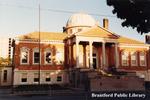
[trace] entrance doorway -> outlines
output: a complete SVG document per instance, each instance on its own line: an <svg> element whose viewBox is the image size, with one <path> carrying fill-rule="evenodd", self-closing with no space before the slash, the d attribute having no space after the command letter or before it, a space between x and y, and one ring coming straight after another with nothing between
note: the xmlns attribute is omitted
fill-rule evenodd
<svg viewBox="0 0 150 100"><path fill-rule="evenodd" d="M97 67L97 60L96 53L93 53L93 69L96 69Z"/></svg>

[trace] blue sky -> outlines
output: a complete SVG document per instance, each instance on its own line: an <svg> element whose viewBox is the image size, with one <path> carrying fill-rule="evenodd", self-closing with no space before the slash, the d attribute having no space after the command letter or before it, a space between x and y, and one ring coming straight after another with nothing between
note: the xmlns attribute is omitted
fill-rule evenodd
<svg viewBox="0 0 150 100"><path fill-rule="evenodd" d="M0 0L0 37L13 37L18 35L27 33L29 32L38 31L38 5L40 2L41 9L45 9L46 10L41 10L41 31L60 32L62 32L62 28L66 23L69 18L73 13L69 13L53 12L47 9L64 10L68 11L77 12L94 13L101 15L110 15L108 16L97 16L91 15L98 21L99 21L100 26L102 26L102 19L104 18L108 18L109 20L109 30L118 34L121 35L142 41L144 41L144 35L141 35L131 28L122 27L121 24L122 21L116 17L108 17L111 16L116 16L112 14L112 7L106 5L106 0Z"/></svg>

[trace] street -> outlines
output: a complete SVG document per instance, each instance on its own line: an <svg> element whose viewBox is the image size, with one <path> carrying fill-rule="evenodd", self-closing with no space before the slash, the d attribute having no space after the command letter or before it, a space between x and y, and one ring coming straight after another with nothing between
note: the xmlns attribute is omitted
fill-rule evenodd
<svg viewBox="0 0 150 100"><path fill-rule="evenodd" d="M0 88L0 100L102 100L100 99L105 100L118 100L122 99L127 100L149 100L149 93L141 92L132 92L134 91L126 92L128 91L122 92L92 92L88 93L81 91L75 90L77 91L61 90L45 91L46 92L42 91L32 91L28 92L24 91L20 92L16 93L18 92L12 94L10 88L4 88L6 89ZM124 94L127 95L132 93L135 94L145 95L147 96L143 98L139 97L137 98L131 97L123 98ZM115 94L117 94L116 98L115 96L114 98ZM106 97L101 97L101 96L105 96ZM109 97L106 96L111 96ZM121 96L123 97L120 97Z"/></svg>

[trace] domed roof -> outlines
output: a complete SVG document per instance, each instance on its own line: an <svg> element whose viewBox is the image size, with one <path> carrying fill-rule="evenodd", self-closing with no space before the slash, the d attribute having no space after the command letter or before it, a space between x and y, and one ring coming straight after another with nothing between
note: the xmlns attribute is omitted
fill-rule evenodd
<svg viewBox="0 0 150 100"><path fill-rule="evenodd" d="M69 19L67 22L66 27L80 26L90 26L88 27L92 26L95 26L96 24L96 23L95 19L90 16L90 15L83 13L75 13L77 14L73 14Z"/></svg>

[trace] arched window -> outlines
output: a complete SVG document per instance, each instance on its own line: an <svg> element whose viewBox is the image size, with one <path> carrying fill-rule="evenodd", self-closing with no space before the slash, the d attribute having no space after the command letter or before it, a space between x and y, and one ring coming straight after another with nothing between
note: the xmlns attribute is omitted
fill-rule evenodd
<svg viewBox="0 0 150 100"><path fill-rule="evenodd" d="M63 50L57 50L56 53L56 64L58 65L62 65L64 62Z"/></svg>
<svg viewBox="0 0 150 100"><path fill-rule="evenodd" d="M140 62L140 66L146 66L146 53L144 52L140 52L139 54Z"/></svg>
<svg viewBox="0 0 150 100"><path fill-rule="evenodd" d="M45 48L44 57L44 63L47 64L52 64L52 54L51 49L47 48L46 50Z"/></svg>
<svg viewBox="0 0 150 100"><path fill-rule="evenodd" d="M122 64L122 66L128 66L129 64L129 53L124 51L122 53L121 51Z"/></svg>
<svg viewBox="0 0 150 100"><path fill-rule="evenodd" d="M131 55L131 66L137 66L137 52L132 52L130 53Z"/></svg>
<svg viewBox="0 0 150 100"><path fill-rule="evenodd" d="M20 51L20 63L23 64L29 64L29 49L25 47L22 47Z"/></svg>

